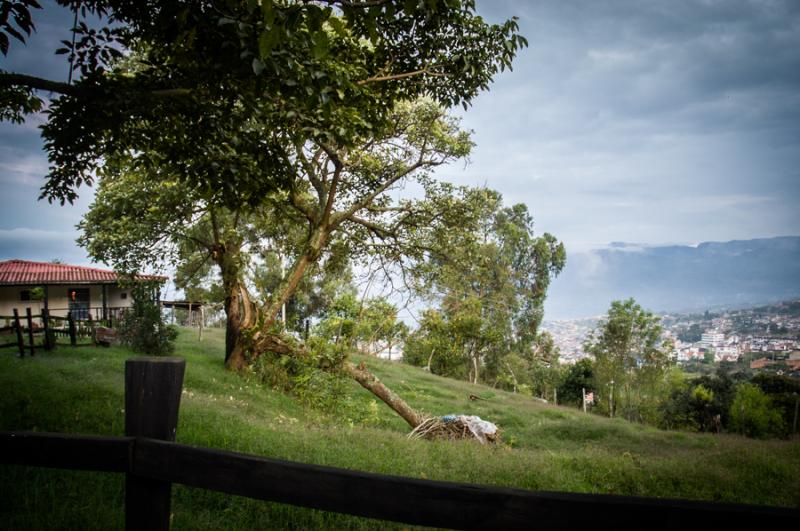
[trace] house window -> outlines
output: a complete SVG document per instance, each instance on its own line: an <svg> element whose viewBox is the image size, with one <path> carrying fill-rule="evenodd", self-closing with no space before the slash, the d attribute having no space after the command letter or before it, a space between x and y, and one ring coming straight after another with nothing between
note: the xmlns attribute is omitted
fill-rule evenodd
<svg viewBox="0 0 800 531"><path fill-rule="evenodd" d="M127 298L127 294L126 292L122 292L120 295L120 299L122 300L126 300Z"/></svg>
<svg viewBox="0 0 800 531"><path fill-rule="evenodd" d="M44 299L44 289L40 287L34 288L21 290L19 296L19 300L24 302L31 301L40 301Z"/></svg>

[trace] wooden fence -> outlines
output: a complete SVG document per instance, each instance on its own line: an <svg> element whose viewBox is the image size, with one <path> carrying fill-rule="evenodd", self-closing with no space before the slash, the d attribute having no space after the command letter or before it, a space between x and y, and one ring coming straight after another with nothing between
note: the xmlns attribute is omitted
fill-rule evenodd
<svg viewBox="0 0 800 531"><path fill-rule="evenodd" d="M36 345L36 340L40 339L39 346L47 350L52 350L60 339L69 340L70 346L79 346L78 339L88 339L90 343L81 343L95 346L97 342L97 330L103 322L93 319L91 312L85 320L74 319L71 312L65 317L51 315L48 310L43 309L40 314L32 314L31 309L27 307L25 316L20 316L19 311L15 308L12 316L6 316L0 315L0 319L10 323L10 325L0 327L0 334L11 332L12 341L0 344L0 348L16 346L22 358L27 351L31 356L35 355ZM1 341L4 335L0 335Z"/></svg>
<svg viewBox="0 0 800 531"><path fill-rule="evenodd" d="M113 437L15 432L0 432L0 463L118 473L126 473L126 529L169 529L171 485L176 483L240 496L410 524L463 529L549 529L677 529L706 526L724 527L799 528L800 510L734 504L602 495L536 492L517 489L404 478L285 461L174 443L185 361L175 358L139 358L126 361L125 419L126 437Z"/></svg>

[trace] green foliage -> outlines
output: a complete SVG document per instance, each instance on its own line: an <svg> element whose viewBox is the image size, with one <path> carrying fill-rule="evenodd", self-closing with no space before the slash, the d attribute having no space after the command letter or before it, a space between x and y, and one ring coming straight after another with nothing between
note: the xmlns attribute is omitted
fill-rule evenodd
<svg viewBox="0 0 800 531"><path fill-rule="evenodd" d="M692 399L699 404L712 404L714 397L714 392L706 388L702 385L697 385L692 391L691 395Z"/></svg>
<svg viewBox="0 0 800 531"><path fill-rule="evenodd" d="M396 103L427 95L446 106L468 105L512 60L519 49L527 45L514 18L498 25L488 24L475 13L474 1L382 2L367 6L336 0L325 6L310 2L218 2L210 10L204 4L166 1L151 2L146 9L125 0L70 2L75 8L98 17L109 25L96 30L78 22L76 43L58 51L72 58L81 75L72 85L49 83L61 95L52 104L44 131L52 169L42 195L52 200L75 201L77 186L93 183L95 170L123 146L172 166L170 173L185 173L188 185L208 197L221 197L228 206L239 205L244 197L256 202L274 190L288 190L292 174L286 147L306 141L351 147L385 126ZM210 171L209 160L234 149L242 156ZM2 85L40 88L42 84L5 76ZM131 68L118 50L140 54L140 62ZM0 36L7 39L5 31L24 41L24 37L11 27L3 27ZM0 104L19 115L19 105L5 99ZM272 170L269 178L251 170L254 165ZM20 12L30 19L29 6L20 4ZM253 128L253 117L262 125Z"/></svg>
<svg viewBox="0 0 800 531"><path fill-rule="evenodd" d="M642 308L632 298L625 301L613 301L605 319L584 345L584 349L595 357L595 371L596 389L603 399L599 403L601 408L608 408L607 399L613 393L613 409L629 420L656 420L658 408L664 393L663 379L670 364L667 351L661 340L662 330L657 317Z"/></svg>
<svg viewBox="0 0 800 531"><path fill-rule="evenodd" d="M772 401L758 386L745 383L738 386L730 410L730 427L732 431L754 438L763 438L782 435L785 431L786 427L780 411L773 406Z"/></svg>
<svg viewBox="0 0 800 531"><path fill-rule="evenodd" d="M153 296L153 287L143 282L132 287L133 306L125 312L119 324L119 336L122 343L128 346L134 351L149 355L168 355L174 351L174 343L178 333L177 328L164 322L159 305Z"/></svg>
<svg viewBox="0 0 800 531"><path fill-rule="evenodd" d="M788 433L793 426L795 421L794 417L796 409L800 400L800 383L797 379L779 375L762 372L753 377L751 383L758 386L763 392L767 394L772 402L773 407L781 412Z"/></svg>
<svg viewBox="0 0 800 531"><path fill-rule="evenodd" d="M0 85L0 122L7 121L18 124L22 124L25 120L25 116L41 111L43 107L43 102L41 98L37 97L34 91L29 88L17 86L6 86ZM2 35L0 32L0 47L2 44ZM5 73L2 69L0 75Z"/></svg>
<svg viewBox="0 0 800 531"><path fill-rule="evenodd" d="M584 388L587 393L594 390L594 365L591 359L587 358L583 358L572 365L566 370L558 387L558 394L560 403L572 405L582 408L583 394Z"/></svg>
<svg viewBox="0 0 800 531"><path fill-rule="evenodd" d="M565 249L552 235L534 236L533 221L524 204L503 207L501 194L487 189L444 188L431 201L438 205L437 210L448 213L452 221L427 234L426 248L434 250L413 270L417 291L439 305L438 309L426 311L417 330L406 341L406 360L417 365L429 366L434 373L496 383L510 390L525 385L539 395L556 385L557 351L548 336L537 333L543 314L543 304L550 280L561 271L565 262Z"/></svg>

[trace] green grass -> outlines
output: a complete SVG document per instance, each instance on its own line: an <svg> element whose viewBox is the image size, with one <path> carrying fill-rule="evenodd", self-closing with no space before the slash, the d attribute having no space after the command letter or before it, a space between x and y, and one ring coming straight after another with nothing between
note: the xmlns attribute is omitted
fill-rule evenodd
<svg viewBox="0 0 800 531"><path fill-rule="evenodd" d="M178 442L311 463L420 478L502 485L528 489L696 499L800 507L800 443L787 441L756 441L728 435L716 436L665 431L585 414L577 410L541 404L526 397L431 375L413 367L372 359L364 360L378 376L416 408L430 414L466 413L478 415L499 425L508 446L482 446L474 442L440 442L408 441L406 423L356 384L349 385L344 409L337 414L325 414L304 406L296 399L262 385L256 378L234 375L222 369L222 331L208 330L201 343L192 331L182 331L175 354L188 359L177 438ZM34 358L17 359L13 349L0 349L0 429L122 435L124 430L123 379L125 359L134 354L122 348L61 347L50 353L41 352ZM48 528L106 529L123 527L124 480L120 475L0 466L0 529ZM173 529L335 528L366 529L386 528L386 523L234 497L176 485L173 492ZM470 393L488 398L481 401L469 401Z"/></svg>

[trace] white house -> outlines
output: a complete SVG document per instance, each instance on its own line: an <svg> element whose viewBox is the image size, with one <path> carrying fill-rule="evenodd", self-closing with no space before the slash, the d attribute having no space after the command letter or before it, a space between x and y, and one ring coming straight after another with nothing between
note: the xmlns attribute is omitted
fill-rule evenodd
<svg viewBox="0 0 800 531"><path fill-rule="evenodd" d="M71 310L77 319L86 319L91 314L92 318L98 320L118 317L122 309L132 306L132 299L130 288L120 286L120 275L113 271L81 266L16 260L0 261L0 315L10 316L16 308L22 316L28 307L35 314L40 314L43 309L47 309L53 316L66 316ZM167 277L151 275L136 275L135 281L156 281L162 283L166 281Z"/></svg>

